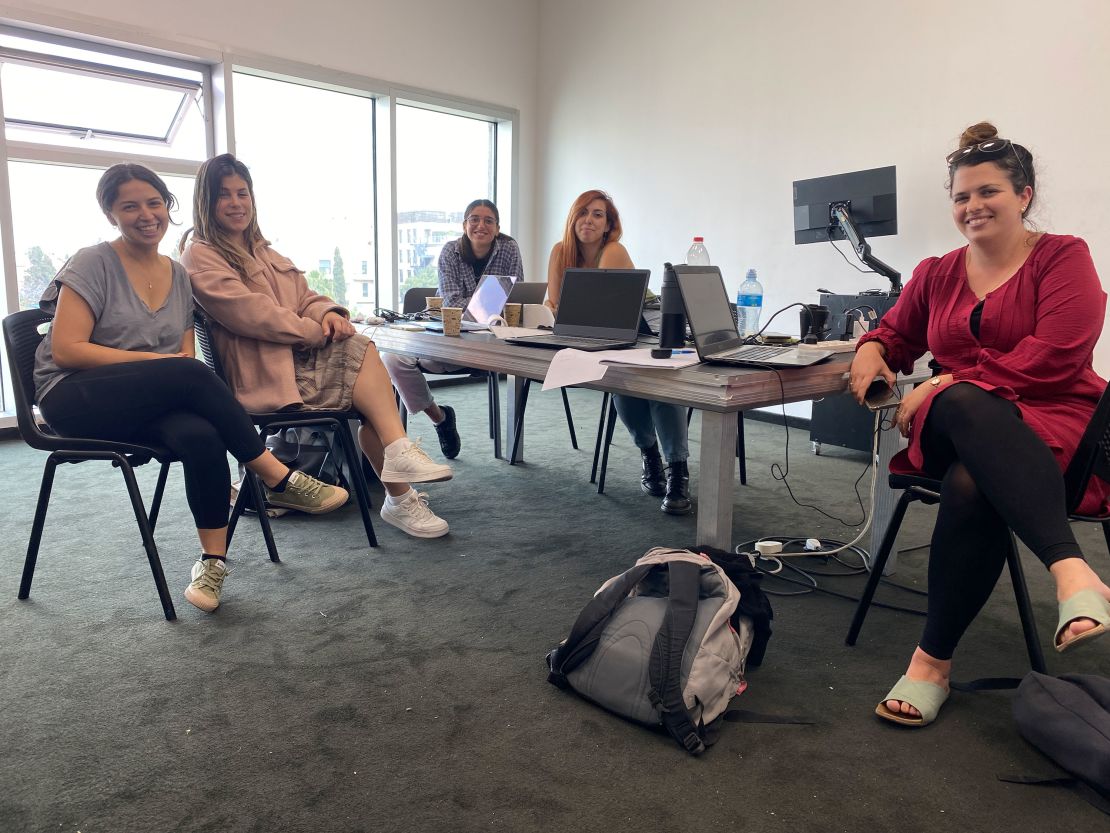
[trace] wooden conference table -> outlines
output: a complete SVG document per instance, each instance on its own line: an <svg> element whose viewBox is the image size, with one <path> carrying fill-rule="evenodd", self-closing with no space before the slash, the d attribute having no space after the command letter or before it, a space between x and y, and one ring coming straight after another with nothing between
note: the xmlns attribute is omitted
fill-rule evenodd
<svg viewBox="0 0 1110 833"><path fill-rule="evenodd" d="M737 434L736 412L788 402L813 399L844 392L852 353L845 353L810 367L778 371L702 364L676 370L611 365L603 379L580 386L598 390L632 395L699 409L702 413L697 504L697 543L730 549L736 477L735 449ZM506 448L512 449L518 395L526 379L543 380L555 350L506 344L488 332L464 333L459 337L381 326L368 331L379 350L409 354L461 366L505 373L510 385L506 401ZM887 524L875 517L875 531L881 535Z"/></svg>

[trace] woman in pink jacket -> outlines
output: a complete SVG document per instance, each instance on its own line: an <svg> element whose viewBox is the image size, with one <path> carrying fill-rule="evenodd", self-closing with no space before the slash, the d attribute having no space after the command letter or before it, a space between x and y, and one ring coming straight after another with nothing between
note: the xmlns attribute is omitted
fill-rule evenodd
<svg viewBox="0 0 1110 833"><path fill-rule="evenodd" d="M356 333L346 310L331 299L310 290L302 272L289 260L272 249L258 227L251 176L246 166L229 153L205 161L198 173L194 198L194 230L183 246L182 262L188 271L197 302L215 322L213 338L232 390L248 411L271 411L289 408L354 408L363 419L357 436L362 449L388 493L380 514L385 521L416 537L433 538L447 534L448 524L430 510L425 494L414 491L408 483L442 481L452 478L451 466L436 463L406 436L394 400L391 383L374 345L366 336Z"/></svg>
<svg viewBox="0 0 1110 833"><path fill-rule="evenodd" d="M1036 232L1024 223L1035 196L1034 158L1025 147L1000 137L992 124L980 123L965 130L958 148L947 157L953 220L969 244L944 256L923 261L880 327L863 337L849 375L852 391L860 401L877 375L893 383L895 370L906 371L928 349L943 370L903 398L895 417L910 446L891 466L942 480L941 498L930 549L928 611L924 633L904 676L876 708L880 718L917 727L932 722L948 695L952 657L959 640L990 595L1004 565L1011 528L1046 566L1055 583L1060 610L1054 645L1058 651L1070 650L1110 630L1110 589L1085 561L1067 521L1063 473L1106 385L1092 369L1092 351L1101 331L1106 299L1086 244L1080 238ZM1078 511L1085 514L1107 514L1109 485L1093 477Z"/></svg>

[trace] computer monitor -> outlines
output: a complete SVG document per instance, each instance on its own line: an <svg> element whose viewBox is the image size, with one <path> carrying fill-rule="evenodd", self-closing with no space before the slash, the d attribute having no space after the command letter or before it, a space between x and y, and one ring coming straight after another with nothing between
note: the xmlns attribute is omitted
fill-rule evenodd
<svg viewBox="0 0 1110 833"><path fill-rule="evenodd" d="M793 182L795 244L801 244L848 239L860 260L890 280L892 295L901 291L900 273L872 255L866 237L897 234L896 167L879 168Z"/></svg>

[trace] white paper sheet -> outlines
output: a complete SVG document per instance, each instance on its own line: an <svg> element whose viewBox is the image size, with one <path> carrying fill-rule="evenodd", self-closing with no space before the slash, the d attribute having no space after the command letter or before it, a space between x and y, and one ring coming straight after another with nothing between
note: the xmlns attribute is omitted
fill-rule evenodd
<svg viewBox="0 0 1110 833"><path fill-rule="evenodd" d="M636 348L624 350L604 351L594 355L604 355L602 361L606 363L650 367L678 369L698 364L700 360L695 350L691 350L672 351L671 357L664 359L658 359L651 356L652 348Z"/></svg>
<svg viewBox="0 0 1110 833"><path fill-rule="evenodd" d="M537 335L550 334L551 330L545 330L522 327L511 327L503 325L491 325L490 330L499 339L516 338L516 337Z"/></svg>
<svg viewBox="0 0 1110 833"><path fill-rule="evenodd" d="M675 369L691 366L699 362L698 356L685 353L666 359L655 359L650 356L651 348L589 352L571 349L559 350L553 358L544 381L543 391L600 380L605 374L609 365L616 364Z"/></svg>
<svg viewBox="0 0 1110 833"><path fill-rule="evenodd" d="M599 357L606 352L594 353L572 349L563 349L556 352L549 366L542 389L545 391L567 386L600 380L605 374L609 366L602 364Z"/></svg>

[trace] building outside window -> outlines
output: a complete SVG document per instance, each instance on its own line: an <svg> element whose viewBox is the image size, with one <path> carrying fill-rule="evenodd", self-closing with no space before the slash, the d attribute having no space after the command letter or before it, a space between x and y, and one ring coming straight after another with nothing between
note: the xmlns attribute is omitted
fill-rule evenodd
<svg viewBox="0 0 1110 833"><path fill-rule="evenodd" d="M462 235L463 209L476 198L494 199L497 186L497 126L494 121L457 115L408 105L397 105L397 192L398 298L411 286L438 286L437 260L444 244Z"/></svg>

